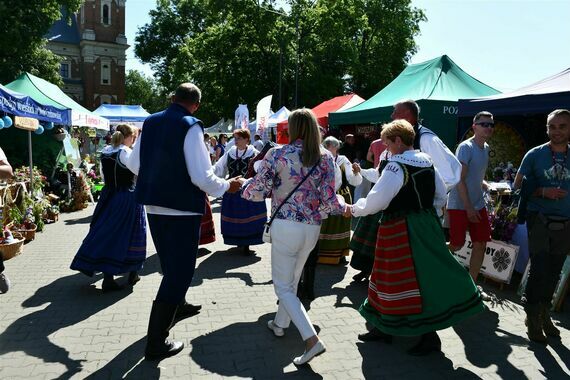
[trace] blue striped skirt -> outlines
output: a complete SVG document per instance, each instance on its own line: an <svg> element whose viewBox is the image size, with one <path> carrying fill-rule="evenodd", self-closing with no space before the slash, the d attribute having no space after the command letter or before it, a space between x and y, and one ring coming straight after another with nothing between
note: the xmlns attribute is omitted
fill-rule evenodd
<svg viewBox="0 0 570 380"><path fill-rule="evenodd" d="M239 193L225 193L222 200L221 219L221 231L226 245L242 246L263 244L262 237L263 229L264 225L267 220L267 211L265 201L259 202L254 202L243 199Z"/></svg>
<svg viewBox="0 0 570 380"><path fill-rule="evenodd" d="M71 264L71 269L80 271L90 276L97 272L113 275L141 270L146 257L146 219L143 206L136 203L134 193L127 190L121 191L114 191L104 188L101 193L98 203L95 209L89 231Z"/></svg>

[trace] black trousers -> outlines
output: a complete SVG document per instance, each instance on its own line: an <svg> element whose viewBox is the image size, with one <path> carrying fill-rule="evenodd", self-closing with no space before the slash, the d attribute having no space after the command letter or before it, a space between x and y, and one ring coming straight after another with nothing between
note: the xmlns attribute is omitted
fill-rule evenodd
<svg viewBox="0 0 570 380"><path fill-rule="evenodd" d="M195 269L198 246L201 216L176 216L149 214L147 216L153 241L157 251L163 273L163 277L155 301L176 305L183 301L192 280Z"/></svg>
<svg viewBox="0 0 570 380"><path fill-rule="evenodd" d="M529 305L533 305L541 303L550 305L556 286L560 278L562 268L567 256L570 252L570 223L566 223L566 227L561 229L553 230L549 227L548 219L544 216L539 214L530 214L527 218L530 258L530 267L528 280L523 301Z"/></svg>

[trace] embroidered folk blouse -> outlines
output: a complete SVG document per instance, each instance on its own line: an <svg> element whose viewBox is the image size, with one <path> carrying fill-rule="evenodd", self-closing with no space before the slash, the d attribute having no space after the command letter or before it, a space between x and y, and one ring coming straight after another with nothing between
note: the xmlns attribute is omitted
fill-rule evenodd
<svg viewBox="0 0 570 380"><path fill-rule="evenodd" d="M331 214L340 214L344 212L345 206L344 199L335 195L335 169L332 155L327 151L321 148L321 159L317 167L281 208L275 218L315 225L320 225L324 215ZM302 140L297 140L290 144L270 149L261 163L256 176L245 182L242 188L242 198L253 201L260 201L272 194L272 214L288 195L302 180L309 172L312 167L303 167L301 159L302 149Z"/></svg>

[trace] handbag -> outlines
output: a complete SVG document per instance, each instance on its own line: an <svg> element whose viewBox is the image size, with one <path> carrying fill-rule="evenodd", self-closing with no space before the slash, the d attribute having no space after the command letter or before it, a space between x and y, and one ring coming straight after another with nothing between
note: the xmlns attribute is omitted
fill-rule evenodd
<svg viewBox="0 0 570 380"><path fill-rule="evenodd" d="M285 203L286 203L293 193L295 193L301 185L313 172L320 163L320 159L311 169L307 174L297 185L287 196L283 201L276 209L272 216L270 217L269 221L265 223L262 236L262 241L266 243L271 243L271 232L270 228L273 221L278 212Z"/></svg>

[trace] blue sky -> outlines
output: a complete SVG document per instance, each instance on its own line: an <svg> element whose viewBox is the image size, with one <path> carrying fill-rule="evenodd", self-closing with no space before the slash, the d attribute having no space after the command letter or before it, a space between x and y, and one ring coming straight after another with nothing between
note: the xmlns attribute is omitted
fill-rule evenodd
<svg viewBox="0 0 570 380"><path fill-rule="evenodd" d="M429 21L420 24L421 34L416 40L419 50L412 58L411 63L422 62L444 54L448 55L464 70L481 81L502 91L513 90L532 83L570 67L570 0L411 0L414 6L424 9ZM155 7L155 0L127 0L126 33L130 45L134 46L134 39L138 28L151 20L147 13ZM153 74L151 68L141 64L134 56L134 48L127 50L127 69L138 69L149 75Z"/></svg>

